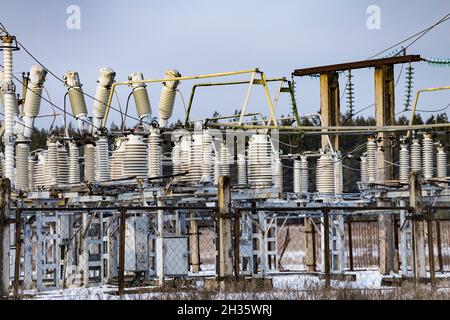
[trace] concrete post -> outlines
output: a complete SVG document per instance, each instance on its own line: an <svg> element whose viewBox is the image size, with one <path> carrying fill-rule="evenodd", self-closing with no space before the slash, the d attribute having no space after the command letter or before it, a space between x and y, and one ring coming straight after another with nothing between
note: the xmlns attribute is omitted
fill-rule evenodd
<svg viewBox="0 0 450 320"><path fill-rule="evenodd" d="M194 273L198 273L200 270L200 262L199 241L199 235L198 222L192 218L196 217L194 212L193 211L190 215L191 220L190 221L190 227L189 231L190 239L190 251L191 263L192 269L190 270Z"/></svg>
<svg viewBox="0 0 450 320"><path fill-rule="evenodd" d="M307 271L313 272L316 271L315 247L315 231L312 218L308 217L305 217L305 223L306 245L306 263Z"/></svg>

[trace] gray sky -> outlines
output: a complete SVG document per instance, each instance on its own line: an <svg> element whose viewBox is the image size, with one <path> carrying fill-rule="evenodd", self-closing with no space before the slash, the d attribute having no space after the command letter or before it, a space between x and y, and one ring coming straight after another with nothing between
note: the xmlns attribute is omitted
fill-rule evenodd
<svg viewBox="0 0 450 320"><path fill-rule="evenodd" d="M78 70L86 92L94 94L99 68L109 66L117 72L116 80L126 80L130 72L143 72L146 78L161 78L165 69L176 68L184 75L191 75L245 69L257 67L266 72L268 77L290 76L292 71L298 68L364 59L429 26L450 11L450 0L416 1L384 1L378 0L316 1L195 1L95 0L70 0L10 1L0 0L0 21L39 59L51 70L61 76L68 70ZM241 86L232 88L206 89L199 91L192 114L195 119L210 116L216 109L224 116L241 107L247 87ZM408 54L420 54L424 57L450 57L450 20L433 30L410 48ZM450 85L449 68L436 68L424 63L417 63L415 71L414 90L433 86ZM297 98L301 114L318 111L319 95L319 80L307 78L297 78ZM354 71L355 95L355 111L373 103L373 70ZM67 7L73 3L81 8L81 30L71 30L66 27ZM381 30L369 30L365 24L369 16L365 11L369 5L378 5L381 10ZM49 75L46 86L55 104L62 106L65 87ZM422 108L435 109L449 102L450 93L429 94L423 99ZM22 49L16 55L15 72L27 71L34 62ZM261 111L267 115L262 89L254 90L249 111ZM149 88L153 110L156 116L161 85L154 85ZM396 89L397 111L402 110L404 94L404 73ZM183 117L183 105L178 96L172 121ZM280 99L278 115L290 112L287 96ZM123 108L129 89L123 86L118 90ZM187 101L192 82L186 82L180 87ZM43 102L41 113L51 112L50 106ZM119 117L115 111L110 119L118 123ZM49 119L38 121L39 126L48 125ZM346 110L345 99L341 101L342 111ZM363 115L373 114L373 109L368 109ZM341 91L345 84L345 78L341 78ZM93 102L86 98L90 111ZM240 76L233 79L239 80L249 78ZM272 97L276 89L272 86Z"/></svg>

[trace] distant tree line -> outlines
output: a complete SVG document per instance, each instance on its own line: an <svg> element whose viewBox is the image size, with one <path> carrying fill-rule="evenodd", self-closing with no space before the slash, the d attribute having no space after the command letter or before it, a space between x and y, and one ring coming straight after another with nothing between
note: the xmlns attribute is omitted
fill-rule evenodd
<svg viewBox="0 0 450 320"><path fill-rule="evenodd" d="M341 154L347 155L343 161L344 187L344 192L358 192L356 182L360 180L360 158L367 148L364 147L352 152L357 147L367 142L367 135L359 133L357 134L344 134L340 136L341 146ZM291 132L288 134L280 134L280 148L283 155L294 154L298 154L307 151L318 151L321 146L321 135L312 135L306 132ZM61 127L56 127L51 130L44 128L36 128L32 133L30 149L33 150L46 148L46 141L49 134L55 133L63 135L65 130ZM341 123L346 126L368 126L375 125L375 119L372 117L341 115ZM291 160L283 160L283 166L285 191L292 191L293 180L293 171L292 167L293 163ZM441 113L436 115L432 115L424 121L419 113L415 116L414 123L419 124L448 123L448 118L446 113ZM312 158L309 163L310 169L310 191L314 190L314 184L316 173L315 166L316 158ZM436 141L440 141L447 146L450 144L449 131L445 130L441 130L440 134L436 137ZM166 135L162 143L163 153L167 154L171 152L173 144ZM409 118L403 115L396 119L396 124L401 125L407 125L409 122ZM303 126L320 125L317 121L313 120L304 119L300 125ZM70 124L67 129L70 137L78 135L76 129ZM394 153L398 158L398 139L402 133L397 133L397 139L394 143ZM287 126L291 125L295 122L290 118L282 120L281 124ZM179 120L171 125L171 130L180 127L183 123ZM113 132L121 129L113 122L108 131ZM219 112L215 111L213 117L220 116ZM232 173L236 170L235 166L232 166ZM110 140L111 146L113 141L113 136ZM257 121L256 116L252 120ZM237 120L237 117L230 120ZM234 114L238 114L237 109Z"/></svg>

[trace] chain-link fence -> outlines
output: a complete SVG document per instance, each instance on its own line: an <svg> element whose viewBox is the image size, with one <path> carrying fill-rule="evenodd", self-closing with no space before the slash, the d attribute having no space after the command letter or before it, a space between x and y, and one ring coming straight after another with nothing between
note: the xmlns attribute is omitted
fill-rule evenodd
<svg viewBox="0 0 450 320"><path fill-rule="evenodd" d="M117 284L122 292L126 288L160 284L167 281L200 277L218 277L224 259L220 257L221 237L229 243L233 276L246 277L295 273L310 273L323 274L328 281L335 275L376 269L385 274L392 272L415 278L439 278L439 274L450 271L450 220L446 213L438 210L418 219L409 215L407 210L394 209L377 213L374 209L332 210L325 207L320 209L274 208L236 208L225 218L219 216L216 207L100 208L51 208L15 209L8 220L10 241L9 255L10 261L9 275L11 288L18 294L26 294L28 290L46 290L107 283ZM218 219L231 219L230 228L223 231ZM389 215L389 220L381 220L382 215Z"/></svg>

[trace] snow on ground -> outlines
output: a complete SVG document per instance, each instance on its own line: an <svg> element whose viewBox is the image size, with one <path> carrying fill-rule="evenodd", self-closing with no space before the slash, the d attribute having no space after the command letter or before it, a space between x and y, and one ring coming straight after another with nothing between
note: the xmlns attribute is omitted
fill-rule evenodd
<svg viewBox="0 0 450 320"><path fill-rule="evenodd" d="M55 300L116 300L121 299L116 293L118 287L109 285L94 285L88 288L73 288L47 291L38 293L32 291L24 292L25 295L33 299ZM309 290L323 287L325 281L314 275L302 274L279 274L270 276L273 282L273 291L258 293L256 297L263 298L269 296L273 298L280 297L285 297L287 291L291 292ZM332 280L330 285L334 288L371 289L378 289L382 287L381 284L382 277L376 270L372 271L353 272L352 274L356 274L356 281L342 281ZM132 294L126 294L122 299L128 300L143 299L164 299L168 297L168 292L148 292ZM220 299L225 299L242 298L244 294L228 294L215 294L211 298ZM190 292L180 289L176 294L178 298L189 298ZM196 285L197 290L201 290L203 280L199 280ZM151 287L133 288L133 290L141 289L146 290L151 289ZM255 293L250 296L255 299Z"/></svg>

